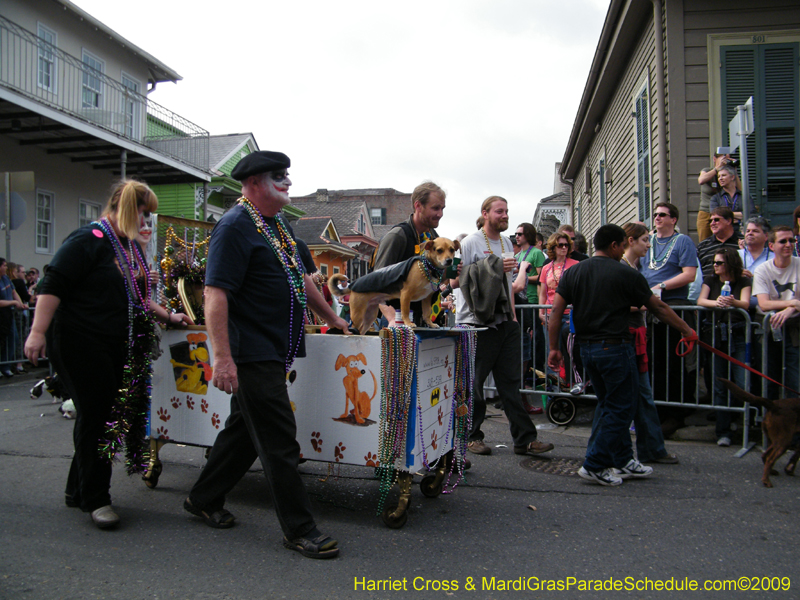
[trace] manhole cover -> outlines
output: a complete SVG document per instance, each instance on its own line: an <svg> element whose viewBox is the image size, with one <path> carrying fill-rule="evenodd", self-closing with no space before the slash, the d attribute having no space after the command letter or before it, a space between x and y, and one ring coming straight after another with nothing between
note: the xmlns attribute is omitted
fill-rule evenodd
<svg viewBox="0 0 800 600"><path fill-rule="evenodd" d="M520 463L522 467L535 471L548 474L567 476L575 475L583 463L583 459L556 458L554 459L542 457L532 457L524 460Z"/></svg>

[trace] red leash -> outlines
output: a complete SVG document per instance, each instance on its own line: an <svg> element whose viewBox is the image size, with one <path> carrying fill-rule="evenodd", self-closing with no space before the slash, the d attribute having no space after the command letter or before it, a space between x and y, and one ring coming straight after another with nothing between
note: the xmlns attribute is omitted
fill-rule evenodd
<svg viewBox="0 0 800 600"><path fill-rule="evenodd" d="M676 354L681 357L687 356L693 349L695 341L705 349L723 358L737 366L743 367L752 373L784 388L800 396L799 392L771 378L765 374L702 341L698 337L694 331L692 336L688 336L680 340L676 349ZM681 346L685 346L687 349L681 353Z"/></svg>

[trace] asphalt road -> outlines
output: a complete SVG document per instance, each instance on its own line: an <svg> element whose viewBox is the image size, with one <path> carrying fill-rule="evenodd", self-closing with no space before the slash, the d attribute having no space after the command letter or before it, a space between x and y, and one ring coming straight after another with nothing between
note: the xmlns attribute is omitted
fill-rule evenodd
<svg viewBox="0 0 800 600"><path fill-rule="evenodd" d="M371 469L344 466L329 473L327 463L300 465L320 528L340 540L341 556L334 561L313 561L282 548L280 531L258 462L229 497L227 506L237 517L237 527L215 531L183 511L182 502L204 463L203 449L168 445L161 454L165 469L154 491L116 467L111 492L123 524L113 532L96 530L87 515L63 505L63 491L71 453L72 422L62 418L47 393L35 401L27 396L35 374L0 382L0 599L106 599L439 598L800 598L800 578L793 550L800 541L796 512L800 506L800 479L776 476L773 490L761 486L760 447L741 458L733 457L736 450L701 441L669 443L669 449L680 454L680 466L658 466L652 479L626 482L618 488L602 488L572 476L549 474L533 468L542 463L513 455L508 427L496 410L486 424L487 440L495 449L491 457L472 456L473 467L454 493L426 499L415 484L407 525L398 531L386 528L376 514L379 487ZM557 446L545 461L575 467L583 456L588 428L541 429L540 438ZM705 582L736 581L743 585L785 588L777 591L702 591ZM700 591L656 591L655 585L684 587L696 580ZM586 591L586 585L608 587L616 583L622 590ZM545 580L569 589L535 590Z"/></svg>

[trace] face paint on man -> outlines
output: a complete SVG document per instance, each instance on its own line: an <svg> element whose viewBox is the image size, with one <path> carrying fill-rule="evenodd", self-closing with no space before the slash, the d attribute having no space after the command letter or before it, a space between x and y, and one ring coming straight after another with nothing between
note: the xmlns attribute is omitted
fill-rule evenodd
<svg viewBox="0 0 800 600"><path fill-rule="evenodd" d="M289 189L292 183L289 177L288 170L282 170L269 172L264 180L268 199L276 200L285 205L290 203L289 193Z"/></svg>

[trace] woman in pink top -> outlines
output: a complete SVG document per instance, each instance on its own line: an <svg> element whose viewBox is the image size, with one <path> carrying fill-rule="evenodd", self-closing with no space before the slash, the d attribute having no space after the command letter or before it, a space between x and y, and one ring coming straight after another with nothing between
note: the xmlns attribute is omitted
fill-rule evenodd
<svg viewBox="0 0 800 600"><path fill-rule="evenodd" d="M557 288L565 270L577 265L578 261L568 257L573 249L573 243L571 237L565 232L560 233L556 232L549 237L546 246L546 253L551 261L543 266L540 275L539 300L544 304L552 306ZM569 312L567 308L563 314L560 341L560 349L565 358L573 356L569 351L567 341L569 333ZM551 308L542 308L540 313L544 324L545 336L548 336L548 325ZM570 360L565 360L565 374L570 372ZM550 342L546 342L548 349Z"/></svg>
<svg viewBox="0 0 800 600"><path fill-rule="evenodd" d="M557 287L565 270L577 264L577 260L568 258L573 249L572 240L566 233L556 233L550 236L546 245L546 253L551 261L543 266L540 275L539 299L545 304L552 305ZM546 321L552 309L541 309L541 318ZM563 314L568 315L569 309Z"/></svg>

